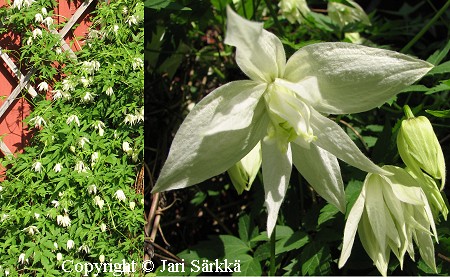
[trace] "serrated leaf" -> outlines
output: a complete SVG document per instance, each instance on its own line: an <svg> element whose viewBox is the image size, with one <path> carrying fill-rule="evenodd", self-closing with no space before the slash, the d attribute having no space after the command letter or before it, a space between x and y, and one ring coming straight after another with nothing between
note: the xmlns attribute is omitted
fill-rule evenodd
<svg viewBox="0 0 450 277"><path fill-rule="evenodd" d="M239 260L240 266L240 272L235 272L231 275L236 276L261 276L262 272L261 264L260 264L259 260L254 258L247 254L236 257L236 260ZM230 261L234 263L234 260Z"/></svg>
<svg viewBox="0 0 450 277"><path fill-rule="evenodd" d="M331 257L330 252L328 246L315 242L312 242L305 247L300 256L300 260L302 263L302 275L330 275L330 263Z"/></svg>
<svg viewBox="0 0 450 277"><path fill-rule="evenodd" d="M408 87L402 90L401 89L401 93L410 92L425 92L429 90L429 88L423 85L412 85Z"/></svg>
<svg viewBox="0 0 450 277"><path fill-rule="evenodd" d="M305 232L301 231L297 231L290 236L282 239L276 242L275 249L275 251L276 255L290 251L295 249L299 249L309 242L309 238L307 234Z"/></svg>
<svg viewBox="0 0 450 277"><path fill-rule="evenodd" d="M439 84L431 88L426 92L424 93L427 95L433 94L438 92L450 90L450 84L448 84L444 81Z"/></svg>
<svg viewBox="0 0 450 277"><path fill-rule="evenodd" d="M448 73L450 72L450 61L448 61L436 66L427 73L427 75L443 74Z"/></svg>
<svg viewBox="0 0 450 277"><path fill-rule="evenodd" d="M335 216L339 211L334 205L328 204L327 203L320 211L320 215L319 215L317 224L320 225L329 220L334 218Z"/></svg>
<svg viewBox="0 0 450 277"><path fill-rule="evenodd" d="M450 110L436 111L438 110L425 110L427 113L432 115L436 117L443 118L450 118Z"/></svg>
<svg viewBox="0 0 450 277"><path fill-rule="evenodd" d="M238 238L233 236L227 235L220 235L219 237L222 242L224 246L225 254L225 258L234 259L237 255L246 253L250 250L251 250L247 244Z"/></svg>
<svg viewBox="0 0 450 277"><path fill-rule="evenodd" d="M435 65L438 65L447 55L450 50L450 39L442 50L438 50L431 55L427 60L429 62Z"/></svg>

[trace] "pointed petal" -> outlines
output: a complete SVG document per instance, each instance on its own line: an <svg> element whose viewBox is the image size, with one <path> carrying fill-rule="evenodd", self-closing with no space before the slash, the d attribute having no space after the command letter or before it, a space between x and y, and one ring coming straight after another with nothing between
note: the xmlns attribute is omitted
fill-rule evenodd
<svg viewBox="0 0 450 277"><path fill-rule="evenodd" d="M297 51L287 62L284 79L294 83L300 83L310 76L317 76L319 90L300 92L309 95L306 99L316 99L310 104L320 112L337 114L363 112L381 105L399 92L425 75L433 66L429 63L397 52L347 43L335 42L337 43L319 43L306 46Z"/></svg>
<svg viewBox="0 0 450 277"><path fill-rule="evenodd" d="M286 152L281 151L275 139L264 139L262 143L262 158L263 156L262 167L263 179L265 194L265 204L267 208L268 215L267 226L268 237L270 237L273 230L276 224L279 210L284 199L289 182L292 168L292 157L290 144L288 144Z"/></svg>
<svg viewBox="0 0 450 277"><path fill-rule="evenodd" d="M222 128L219 133L204 135L210 129L211 120L221 114L224 121L228 121L227 114L224 110L228 108L227 101L233 102L236 97L240 98L242 95L255 96L255 81L235 81L227 84L215 90L198 103L188 115L180 127L174 139L168 156L153 191L161 191L187 187L196 184L227 170L244 157L266 134L269 119L265 112L265 107L263 101L255 102L249 102L248 110L242 110L245 124L239 123L240 129L236 129L226 124L221 126L231 129ZM235 113L231 113L231 117L238 118Z"/></svg>
<svg viewBox="0 0 450 277"><path fill-rule="evenodd" d="M346 205L344 188L339 165L336 157L328 152L312 144L310 145L310 149L307 149L293 143L292 144L293 162L296 168L314 189L314 190L326 200L337 207L341 212L345 213L345 205Z"/></svg>
<svg viewBox="0 0 450 277"><path fill-rule="evenodd" d="M367 172L382 174L390 174L376 165L365 156L340 126L331 120L323 116L312 108L311 110L311 124L314 136L317 136L317 140L313 141L314 144L326 150L348 164Z"/></svg>
<svg viewBox="0 0 450 277"><path fill-rule="evenodd" d="M257 81L272 82L275 78L283 75L286 61L285 52L281 41L273 34L263 29L263 23L249 21L241 17L227 5L227 30L225 43L236 47L236 61L243 72L253 80Z"/></svg>
<svg viewBox="0 0 450 277"><path fill-rule="evenodd" d="M367 197L366 202L366 209L371 228L373 232L380 249L383 249L387 246L386 241L386 230L387 226L386 221L386 214L384 200L382 190L383 181L379 175L374 174L367 177L364 183L366 187L366 193L371 197Z"/></svg>
<svg viewBox="0 0 450 277"><path fill-rule="evenodd" d="M343 245L339 262L338 267L341 268L343 267L350 256L355 237L356 233L358 229L359 223L364 210L365 199L366 195L365 191L365 187L363 187L361 192L359 196L353 206L348 216L344 231Z"/></svg>
<svg viewBox="0 0 450 277"><path fill-rule="evenodd" d="M424 204L421 196L422 192L420 186L414 178L403 169L395 166L383 166L383 169L393 174L392 175L384 178L386 182L390 185L395 195L400 201L414 205L419 205L423 206Z"/></svg>

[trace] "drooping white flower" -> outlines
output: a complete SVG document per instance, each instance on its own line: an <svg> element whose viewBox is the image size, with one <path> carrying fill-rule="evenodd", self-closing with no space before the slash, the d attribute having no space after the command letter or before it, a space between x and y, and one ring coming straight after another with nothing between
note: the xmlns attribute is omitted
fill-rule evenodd
<svg viewBox="0 0 450 277"><path fill-rule="evenodd" d="M51 17L47 17L41 22L44 24L50 29L53 24L53 18Z"/></svg>
<svg viewBox="0 0 450 277"><path fill-rule="evenodd" d="M34 217L37 219L39 219L40 215L39 213L34 213Z"/></svg>
<svg viewBox="0 0 450 277"><path fill-rule="evenodd" d="M90 251L90 248L86 245L84 244L78 248L78 251L81 252L85 252L87 255Z"/></svg>
<svg viewBox="0 0 450 277"><path fill-rule="evenodd" d="M63 258L62 253L58 252L56 256L57 261L61 261Z"/></svg>
<svg viewBox="0 0 450 277"><path fill-rule="evenodd" d="M59 163L57 163L53 168L54 172L59 173L57 172L61 172L62 168L63 168L61 164Z"/></svg>
<svg viewBox="0 0 450 277"><path fill-rule="evenodd" d="M74 122L79 126L80 126L80 122L78 117L75 115L71 115L67 118L66 123L66 124L70 125L73 121Z"/></svg>
<svg viewBox="0 0 450 277"><path fill-rule="evenodd" d="M39 233L39 231L37 227L32 225L33 226L29 226L23 229L23 231L27 232L29 235L33 236L35 234Z"/></svg>
<svg viewBox="0 0 450 277"><path fill-rule="evenodd" d="M129 25L129 26L136 25L138 22L138 17L134 15L129 16L126 20L126 23L130 24Z"/></svg>
<svg viewBox="0 0 450 277"><path fill-rule="evenodd" d="M87 189L89 194L94 194L94 196L97 192L97 188L95 184L93 184L87 187L89 188Z"/></svg>
<svg viewBox="0 0 450 277"><path fill-rule="evenodd" d="M117 34L118 30L119 30L119 26L116 24L114 24L113 28L113 32Z"/></svg>
<svg viewBox="0 0 450 277"><path fill-rule="evenodd" d="M34 0L14 0L12 7L15 8L17 8L19 10L23 7L28 7L32 6L30 5L36 1Z"/></svg>
<svg viewBox="0 0 450 277"><path fill-rule="evenodd" d="M67 250L69 250L73 248L75 244L73 240L69 239L67 242Z"/></svg>
<svg viewBox="0 0 450 277"><path fill-rule="evenodd" d="M126 199L126 197L123 191L124 190L120 190L120 189L116 191L114 195L115 198L120 201L125 201Z"/></svg>
<svg viewBox="0 0 450 277"><path fill-rule="evenodd" d="M421 255L426 264L435 271L433 236L437 239L436 229L431 209L425 194L416 180L403 169L395 166L383 166L384 170L388 171L393 175L385 176L373 173L369 173L366 178L361 192L348 216L344 232L343 245L339 262L339 268L343 267L350 255L357 230L359 237L365 250L381 274L386 276L391 251L396 255L402 269L404 256L407 252L414 261L414 252L413 241L418 247Z"/></svg>
<svg viewBox="0 0 450 277"><path fill-rule="evenodd" d="M305 46L292 55L287 62L283 45L275 35L263 29L263 24L243 19L228 7L227 11L228 19L225 43L236 47L236 60L239 67L252 80L236 81L223 85L208 95L193 108L179 129L173 141L169 155L152 192L189 187L226 171L248 154L257 144L261 142L265 203L268 213L267 229L269 237L276 223L278 212L285 196L293 164L319 195L342 210L346 210L344 188L337 158L364 171L380 174L390 174L370 161L359 149L340 126L322 114L342 114L362 112L379 106L427 73L433 66L428 63L396 52L345 43L319 43Z"/></svg>
<svg viewBox="0 0 450 277"><path fill-rule="evenodd" d="M85 144L88 143L89 143L89 139L85 137L81 137L78 142L79 146L82 148L84 148Z"/></svg>
<svg viewBox="0 0 450 277"><path fill-rule="evenodd" d="M32 169L36 172L41 172L42 170L42 166L41 162L37 161L34 163L33 162Z"/></svg>
<svg viewBox="0 0 450 277"><path fill-rule="evenodd" d="M85 102L89 102L93 101L94 97L94 96L91 92L87 91L86 91L84 96L82 97L82 101Z"/></svg>
<svg viewBox="0 0 450 277"><path fill-rule="evenodd" d="M115 93L114 92L112 88L113 87L108 87L105 93L107 94L105 95L111 96Z"/></svg>
<svg viewBox="0 0 450 277"><path fill-rule="evenodd" d="M69 91L73 91L75 89L75 85L76 85L72 79L73 78L67 77L69 78L64 79L62 82L63 87L62 90L67 92Z"/></svg>
<svg viewBox="0 0 450 277"><path fill-rule="evenodd" d="M94 166L99 158L99 153L97 152L93 152L91 156L91 166Z"/></svg>
<svg viewBox="0 0 450 277"><path fill-rule="evenodd" d="M56 249L60 248L59 247L57 243L58 242L54 242L54 244L53 244L55 248Z"/></svg>
<svg viewBox="0 0 450 277"><path fill-rule="evenodd" d="M59 55L63 52L62 51L60 47L56 47L55 49L55 53L58 55Z"/></svg>
<svg viewBox="0 0 450 277"><path fill-rule="evenodd" d="M62 215L58 215L57 217L57 221L58 225L60 225L64 227L69 227L71 225L71 221L70 217L66 214L64 216Z"/></svg>
<svg viewBox="0 0 450 277"><path fill-rule="evenodd" d="M105 223L101 223L100 228L102 232L105 232L107 228L107 227Z"/></svg>
<svg viewBox="0 0 450 277"><path fill-rule="evenodd" d="M75 165L74 170L79 173L83 172L87 172L87 169L83 162L84 161L77 161Z"/></svg>
<svg viewBox="0 0 450 277"><path fill-rule="evenodd" d="M130 201L129 206L131 210L134 210L136 205L137 204L133 201Z"/></svg>
<svg viewBox="0 0 450 277"><path fill-rule="evenodd" d="M370 26L371 24L370 19L359 4L352 0L346 0L347 4L331 1L328 2L328 15L332 21L339 25L342 28L350 23L356 22L360 22L366 25Z"/></svg>
<svg viewBox="0 0 450 277"><path fill-rule="evenodd" d="M281 0L279 4L280 10L283 16L292 24L296 22L301 23L307 15L311 12L305 0Z"/></svg>
<svg viewBox="0 0 450 277"><path fill-rule="evenodd" d="M43 91L48 91L49 87L48 83L44 81L38 84L38 90L42 92Z"/></svg>
<svg viewBox="0 0 450 277"><path fill-rule="evenodd" d="M99 62L94 60L95 61L83 61L81 65L82 67L82 71L88 74L93 74L94 72L99 70L100 64Z"/></svg>
<svg viewBox="0 0 450 277"><path fill-rule="evenodd" d="M34 116L36 117L31 118L29 122L30 124L34 124L35 128L39 128L43 126L46 126L47 125L46 122L43 117L39 116Z"/></svg>
<svg viewBox="0 0 450 277"><path fill-rule="evenodd" d="M95 205L97 205L100 209L101 211L102 209L102 208L104 205L104 201L101 197L97 195L97 196L94 197L94 201Z"/></svg>
<svg viewBox="0 0 450 277"><path fill-rule="evenodd" d="M127 153L127 154L131 154L131 153L133 150L130 146L128 142L126 141L124 141L122 145L122 147L123 151Z"/></svg>
<svg viewBox="0 0 450 277"><path fill-rule="evenodd" d="M143 68L144 64L143 60L140 58L134 58L132 64L133 70L139 69Z"/></svg>
<svg viewBox="0 0 450 277"><path fill-rule="evenodd" d="M60 204L59 201L55 200L54 200L51 202L55 208L58 208Z"/></svg>
<svg viewBox="0 0 450 277"><path fill-rule="evenodd" d="M102 121L98 120L96 121L91 125L97 130L98 130L99 134L99 136L103 136L104 135L104 131L105 125Z"/></svg>
<svg viewBox="0 0 450 277"><path fill-rule="evenodd" d="M34 39L36 39L38 37L42 37L42 30L39 28L37 28L33 30L32 34Z"/></svg>
<svg viewBox="0 0 450 277"><path fill-rule="evenodd" d="M27 263L28 263L28 259L25 259L25 253L22 253L19 255L18 262L22 264Z"/></svg>
<svg viewBox="0 0 450 277"><path fill-rule="evenodd" d="M134 125L136 123L137 119L135 115L131 114L126 114L124 121L124 123L129 123L130 125Z"/></svg>
<svg viewBox="0 0 450 277"><path fill-rule="evenodd" d="M41 12L45 17L47 14L47 9L44 7L42 7Z"/></svg>
<svg viewBox="0 0 450 277"><path fill-rule="evenodd" d="M105 260L105 257L102 253L99 257L100 264L101 262L102 264Z"/></svg>
<svg viewBox="0 0 450 277"><path fill-rule="evenodd" d="M35 14L35 22L38 23L42 23L43 21L43 15L39 13Z"/></svg>

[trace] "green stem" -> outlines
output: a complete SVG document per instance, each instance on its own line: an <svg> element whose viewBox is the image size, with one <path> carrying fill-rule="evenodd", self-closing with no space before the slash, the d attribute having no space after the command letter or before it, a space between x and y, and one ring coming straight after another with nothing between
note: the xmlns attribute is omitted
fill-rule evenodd
<svg viewBox="0 0 450 277"><path fill-rule="evenodd" d="M273 230L273 231L270 238L270 269L269 276L275 276L275 244L276 230L276 226Z"/></svg>
<svg viewBox="0 0 450 277"><path fill-rule="evenodd" d="M407 119L413 118L415 117L413 113L408 105L404 105L403 109Z"/></svg>
<svg viewBox="0 0 450 277"><path fill-rule="evenodd" d="M435 15L422 29L407 45L400 50L400 52L405 53L425 34L428 30L439 18L450 6L450 0L448 0L446 3Z"/></svg>

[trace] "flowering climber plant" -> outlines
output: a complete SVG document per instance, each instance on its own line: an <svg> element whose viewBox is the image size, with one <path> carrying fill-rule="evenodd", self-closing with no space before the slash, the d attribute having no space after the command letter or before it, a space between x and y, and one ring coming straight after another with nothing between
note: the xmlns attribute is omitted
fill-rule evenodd
<svg viewBox="0 0 450 277"><path fill-rule="evenodd" d="M383 175L388 173L370 161L358 148L339 125L327 118L327 114L342 114L363 112L381 105L404 88L419 79L432 68L431 64L400 53L345 43L321 43L305 46L292 55L287 62L282 43L275 35L263 29L263 23L251 22L241 17L228 6L227 11L228 20L225 43L236 47L236 61L241 70L251 79L231 82L216 89L197 104L186 118L175 136L168 157L152 192L183 188L196 184L230 169L250 152L257 144L261 142L262 172L266 205L268 213L267 229L269 237L276 223L278 213L287 189L293 164L315 190L324 198L344 212L345 208L344 188L337 158L364 171Z"/></svg>

